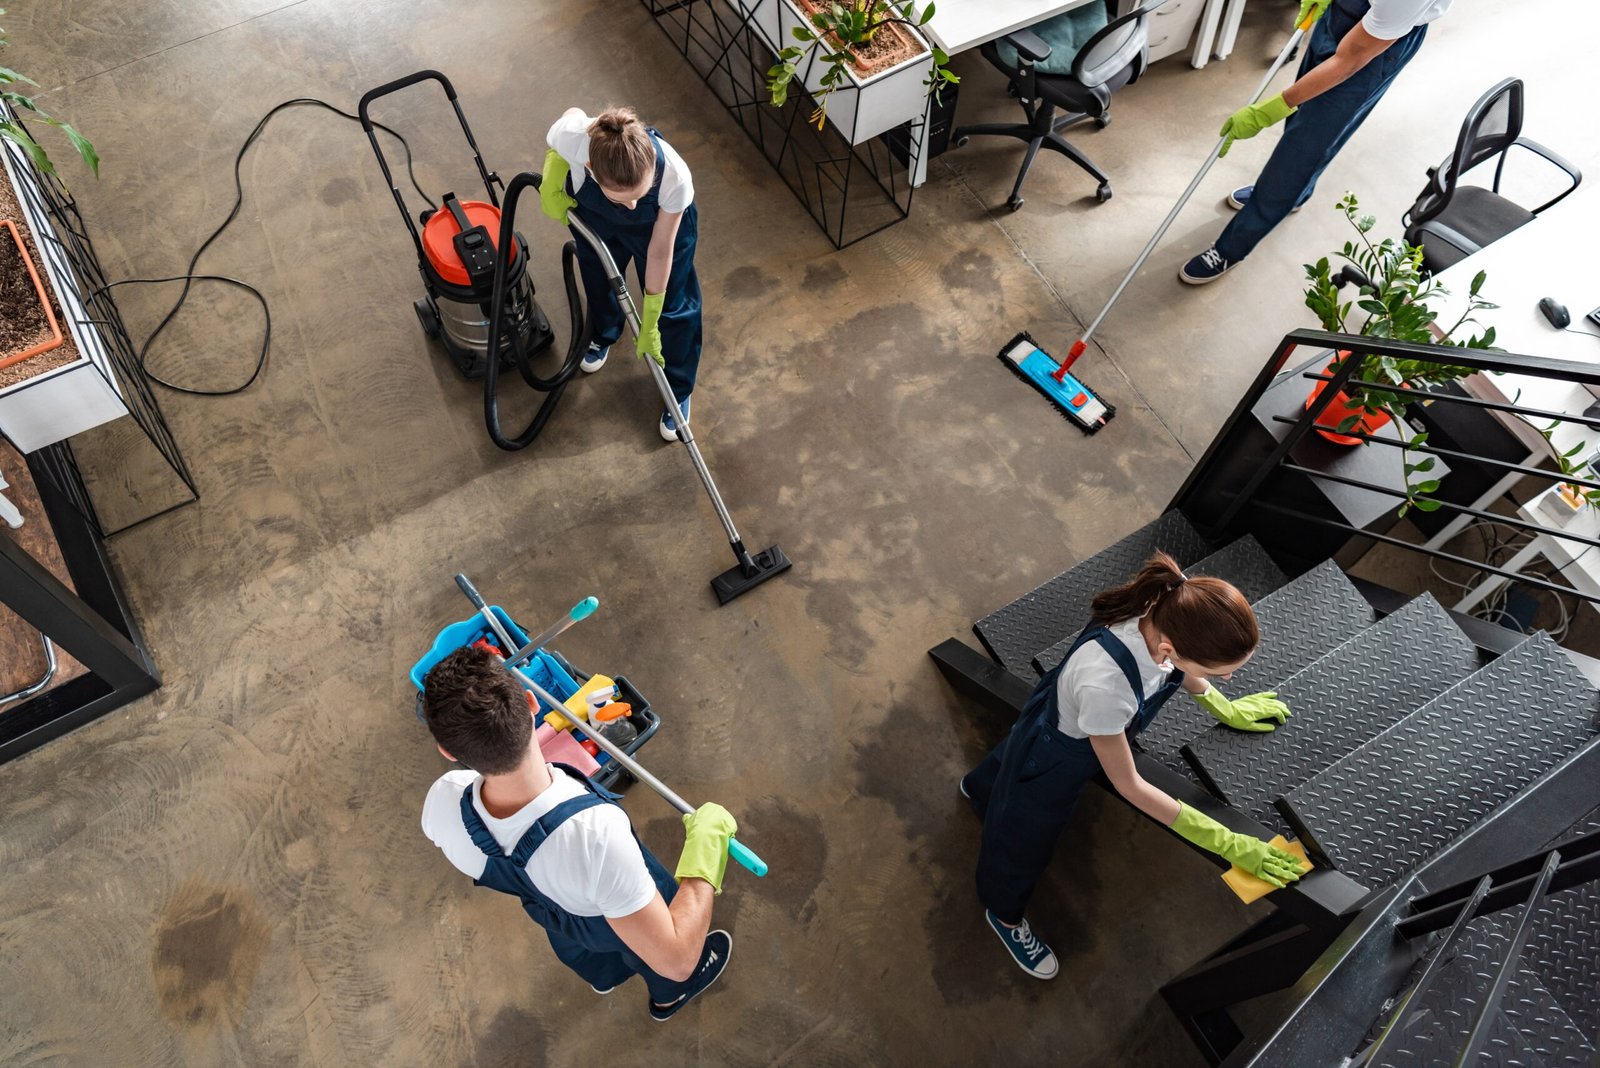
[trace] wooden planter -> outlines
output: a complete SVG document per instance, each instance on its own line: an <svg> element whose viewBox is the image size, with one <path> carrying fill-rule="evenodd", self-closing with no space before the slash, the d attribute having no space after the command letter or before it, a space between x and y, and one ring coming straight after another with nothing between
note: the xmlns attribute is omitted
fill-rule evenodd
<svg viewBox="0 0 1600 1068"><path fill-rule="evenodd" d="M906 28L923 46L919 53L892 67L865 76L857 68L846 68L847 85L837 89L826 99L826 119L853 145L862 144L904 123L923 117L928 97L927 77L933 66L932 52L918 33ZM745 17L774 53L797 43L791 32L797 27L810 27L809 17L791 0L723 0ZM818 55L801 61L796 81L803 79L805 88L814 95L821 91L821 77L827 68Z"/></svg>
<svg viewBox="0 0 1600 1068"><path fill-rule="evenodd" d="M17 354L0 366L15 371L38 365L38 372L0 385L0 430L26 454L127 414L128 410L119 391L111 356L96 328L81 325L95 317L83 306L72 280L74 271L59 243L50 220L40 208L39 180L31 165L10 142L0 141L0 182L5 183L6 200L14 196L18 207L14 223L8 221L23 249L22 234L30 235L39 258L35 272L41 299L55 325L59 340L47 347ZM0 233L0 241L13 239ZM64 353L67 359L51 359Z"/></svg>

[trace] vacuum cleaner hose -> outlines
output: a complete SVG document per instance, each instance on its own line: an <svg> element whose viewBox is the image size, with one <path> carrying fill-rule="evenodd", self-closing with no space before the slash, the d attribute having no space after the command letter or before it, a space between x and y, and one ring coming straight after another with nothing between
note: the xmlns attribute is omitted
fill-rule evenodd
<svg viewBox="0 0 1600 1068"><path fill-rule="evenodd" d="M562 261L563 280L570 313L569 345L565 360L555 374L547 378L534 374L518 333L514 328L509 337L511 353L521 375L531 387L547 394L528 426L519 434L508 438L501 429L498 407L498 369L510 256L497 255L493 280L484 381L484 412L487 431L496 446L507 451L517 451L525 448L535 440L544 427L577 369L588 343L589 329L578 286L575 243L568 241L563 248ZM516 206L521 193L530 186L537 190L540 178L536 173L522 172L515 176L505 191L497 247L502 250L515 248L514 223Z"/></svg>

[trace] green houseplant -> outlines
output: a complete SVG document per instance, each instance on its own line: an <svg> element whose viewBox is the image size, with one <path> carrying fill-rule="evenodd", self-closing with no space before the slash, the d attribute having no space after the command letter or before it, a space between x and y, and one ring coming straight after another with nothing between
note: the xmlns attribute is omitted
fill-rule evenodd
<svg viewBox="0 0 1600 1068"><path fill-rule="evenodd" d="M1444 346L1486 349L1494 347L1494 327L1458 340L1458 330L1477 324L1476 313L1497 307L1479 295L1487 275L1480 270L1470 284L1466 308L1448 328L1441 327L1430 299L1448 295L1448 290L1422 271L1422 249L1390 236L1374 242L1370 234L1377 222L1371 214L1361 215L1356 195L1348 192L1337 205L1356 232L1356 240L1346 242L1336 258L1355 270L1334 272L1328 257L1304 266L1308 282L1304 301L1329 332ZM1440 362L1394 358L1345 350L1328 367L1329 374L1341 370L1349 359L1360 360L1347 385L1327 406L1318 420L1318 432L1342 444L1360 444L1362 439L1349 436L1352 431L1370 434L1393 419L1401 426L1407 399L1386 386L1422 389L1450 384L1475 372L1471 367ZM1400 515L1415 507L1423 511L1435 511L1441 503L1426 496L1438 489L1439 479L1430 477L1436 460L1429 455L1413 462L1411 450L1425 443L1428 435L1420 432L1405 439L1406 496ZM1339 287L1350 273L1359 273L1356 298L1342 301ZM1317 382L1307 406L1316 400L1327 383Z"/></svg>
<svg viewBox="0 0 1600 1068"><path fill-rule="evenodd" d="M9 87L19 85L37 86L33 79L0 65L0 98L10 107L10 115L0 111L0 139L12 141L22 149L36 168L42 173L55 174L55 168L46 151L14 117L25 112L49 126L59 129L66 137L97 179L99 158L91 142L69 124L51 116L38 107L32 99ZM0 48L7 43L6 31L0 27ZM5 14L4 9L0 9L0 16Z"/></svg>
<svg viewBox="0 0 1600 1068"><path fill-rule="evenodd" d="M828 96L845 85L849 67L862 65L863 57L898 25L914 29L926 24L936 12L933 2L919 11L912 0L795 0L796 6L808 15L809 25L795 26L791 32L798 43L781 49L777 63L767 71L771 105L782 106L787 100L789 88L802 64L812 52L821 49L820 58L824 66L811 120L820 130L825 118ZM948 69L949 55L930 43L933 64L924 83L937 98L944 85L957 83L960 78Z"/></svg>

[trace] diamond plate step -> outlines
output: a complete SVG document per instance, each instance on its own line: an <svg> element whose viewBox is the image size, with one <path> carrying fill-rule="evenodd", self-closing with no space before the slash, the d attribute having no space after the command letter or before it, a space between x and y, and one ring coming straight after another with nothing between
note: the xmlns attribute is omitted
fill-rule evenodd
<svg viewBox="0 0 1600 1068"><path fill-rule="evenodd" d="M1270 733L1249 733L1214 724L1183 748L1184 760L1221 789L1227 801L1271 827L1282 822L1272 802L1479 668L1476 648L1431 595L1423 594L1275 687L1292 712L1288 721ZM1226 692L1244 693L1229 682Z"/></svg>
<svg viewBox="0 0 1600 1068"><path fill-rule="evenodd" d="M1541 631L1290 792L1286 799L1323 851L1351 878L1374 887L1392 883L1595 737L1600 695Z"/></svg>
<svg viewBox="0 0 1600 1068"><path fill-rule="evenodd" d="M1472 920L1428 989L1408 1006L1407 1017L1381 1051L1375 1068L1427 1068L1454 1064L1506 952L1518 913L1514 910ZM1530 966L1526 951L1507 983L1490 1037L1474 1066L1524 1065L1528 1068L1584 1068L1592 1063L1595 1050ZM1426 960L1415 966L1406 986L1415 981Z"/></svg>
<svg viewBox="0 0 1600 1068"><path fill-rule="evenodd" d="M1253 604L1262 638L1254 657L1226 683L1226 693L1240 695L1276 689L1280 683L1372 623L1374 610L1333 562L1326 561ZM1139 747L1187 775L1189 767L1178 754L1182 746L1216 722L1187 697L1177 694L1138 740Z"/></svg>
<svg viewBox="0 0 1600 1068"><path fill-rule="evenodd" d="M1559 892L1541 901L1530 931L1526 954L1531 966L1592 1044L1600 1046L1600 882L1590 881ZM1595 808L1546 848L1559 848L1562 843L1600 829L1600 807Z"/></svg>
<svg viewBox="0 0 1600 1068"><path fill-rule="evenodd" d="M1249 601L1254 602L1286 584L1288 578L1252 536L1245 535L1196 562L1185 566L1186 573L1195 576L1209 576L1222 578L1234 584ZM1087 621L1087 613L1076 630L1032 658L1032 668L1041 676L1059 663L1081 631L1081 623ZM1131 572L1116 581L1126 581Z"/></svg>
<svg viewBox="0 0 1600 1068"><path fill-rule="evenodd" d="M1038 678L1031 662L1034 655L1070 634L1074 636L1088 619L1090 602L1101 590L1124 582L1156 550L1168 552L1183 568L1209 554L1210 546L1178 511L1170 511L1109 547L1051 579L975 623L973 630L992 658L1023 679Z"/></svg>

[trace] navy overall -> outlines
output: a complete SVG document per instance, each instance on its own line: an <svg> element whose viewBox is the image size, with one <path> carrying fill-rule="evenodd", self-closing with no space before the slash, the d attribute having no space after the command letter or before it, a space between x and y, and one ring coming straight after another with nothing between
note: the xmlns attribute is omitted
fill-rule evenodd
<svg viewBox="0 0 1600 1068"><path fill-rule="evenodd" d="M1217 251L1231 263L1244 259L1267 233L1312 195L1319 177L1364 120L1423 43L1428 26L1415 27L1345 81L1303 104L1286 119L1282 136L1256 182L1244 209L1238 212L1216 241ZM1335 0L1313 28L1303 54L1299 77L1331 57L1344 36L1365 16L1370 6L1366 0Z"/></svg>
<svg viewBox="0 0 1600 1068"><path fill-rule="evenodd" d="M1183 673L1174 669L1165 685L1150 697L1144 697L1140 672L1133 653L1103 625L1092 625L1080 635L1060 664L1045 674L1029 698L1011 732L963 781L975 812L985 821L977 875L979 900L1002 922L1013 925L1021 922L1028 898L1050 862L1058 837L1066 825L1086 784L1102 770L1089 739L1071 737L1058 728L1060 710L1057 695L1058 678L1073 655L1087 643L1098 643L1122 671L1140 705L1125 731L1130 739L1146 728L1183 680Z"/></svg>
<svg viewBox="0 0 1600 1068"><path fill-rule="evenodd" d="M665 374L681 407L693 391L702 347L701 292L693 261L697 239L697 206L692 202L683 213L676 236L660 325ZM575 194L581 220L606 244L624 277L630 262L636 262L640 288L634 299L642 312L643 282L649 244L660 211L658 199L666 161L658 133L652 128L648 130L656 153L655 177L649 190L631 210L608 199L590 174ZM591 329L591 342L603 348L616 343L624 333L625 321L596 253L580 238L576 242Z"/></svg>
<svg viewBox="0 0 1600 1068"><path fill-rule="evenodd" d="M624 944L603 916L578 916L564 910L536 888L525 870L531 856L563 822L587 808L615 802L618 796L593 784L587 777L562 763L552 765L584 784L588 794L559 803L530 827L509 854L502 850L473 805L474 786L463 792L460 809L465 828L488 859L484 872L474 884L519 897L528 916L545 929L557 957L598 990L607 991L636 973L644 977L652 1000L663 1005L677 999L689 984L674 982L658 975ZM663 898L670 904L678 886L672 874L640 843L644 859Z"/></svg>

